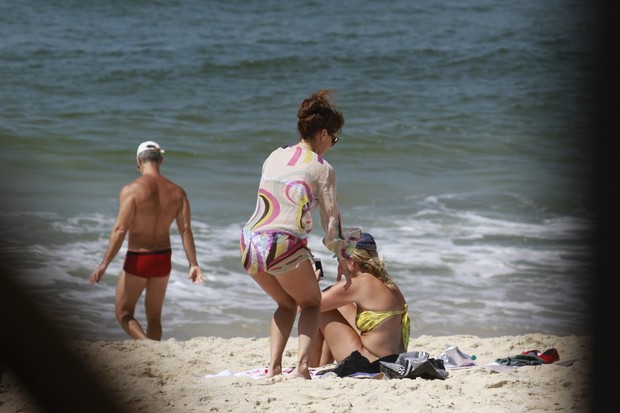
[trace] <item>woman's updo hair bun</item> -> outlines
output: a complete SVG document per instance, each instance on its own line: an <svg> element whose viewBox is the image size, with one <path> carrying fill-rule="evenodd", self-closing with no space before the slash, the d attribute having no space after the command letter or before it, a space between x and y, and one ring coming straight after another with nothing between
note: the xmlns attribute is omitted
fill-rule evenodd
<svg viewBox="0 0 620 413"><path fill-rule="evenodd" d="M344 124L344 118L341 112L335 109L330 103L328 99L332 92L324 89L314 93L309 97L303 100L297 113L298 121L297 129L299 133L304 140L311 140L319 132L324 128L331 134L337 134L342 128Z"/></svg>

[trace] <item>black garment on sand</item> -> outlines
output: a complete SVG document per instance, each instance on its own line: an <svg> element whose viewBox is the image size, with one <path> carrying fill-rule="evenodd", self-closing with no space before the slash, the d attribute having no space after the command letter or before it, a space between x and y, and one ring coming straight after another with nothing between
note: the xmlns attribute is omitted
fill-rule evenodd
<svg viewBox="0 0 620 413"><path fill-rule="evenodd" d="M356 350L347 357L333 369L322 371L316 374L321 375L330 371L335 372L338 377L346 377L356 373L378 373L382 372L386 375L388 379L397 378L401 379L406 378L414 379L418 377L425 379L445 379L448 375L444 368L443 360L437 359L428 359L427 353L419 352L412 352L389 355L372 362L372 363L358 351Z"/></svg>
<svg viewBox="0 0 620 413"><path fill-rule="evenodd" d="M345 377L357 373L381 373L380 365L380 361L395 362L399 355L395 354L386 356L371 363L367 358L362 355L359 351L355 350L334 368L327 370L322 370L316 374L321 375L331 371L335 372L338 377Z"/></svg>
<svg viewBox="0 0 620 413"><path fill-rule="evenodd" d="M445 380L449 375L444 366L443 360L439 359L430 358L427 352L413 351L400 354L394 363L385 361L380 363L381 371L386 375L388 379L400 379L407 378L414 379L418 377L430 380L436 379Z"/></svg>

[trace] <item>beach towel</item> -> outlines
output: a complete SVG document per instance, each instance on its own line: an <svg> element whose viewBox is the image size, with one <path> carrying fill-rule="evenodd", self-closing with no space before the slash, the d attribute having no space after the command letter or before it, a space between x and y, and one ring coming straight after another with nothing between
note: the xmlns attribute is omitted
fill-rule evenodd
<svg viewBox="0 0 620 413"><path fill-rule="evenodd" d="M268 369L264 367L254 369L245 371L235 372L230 369L226 369L216 374L200 375L193 372L194 376L206 379L221 377L228 377L232 376L239 377L247 377L255 379L260 379L265 377L268 373ZM310 368L309 371L311 378L315 378L318 371L318 369L314 368ZM283 375L287 375L291 373L295 368L285 368L282 372Z"/></svg>

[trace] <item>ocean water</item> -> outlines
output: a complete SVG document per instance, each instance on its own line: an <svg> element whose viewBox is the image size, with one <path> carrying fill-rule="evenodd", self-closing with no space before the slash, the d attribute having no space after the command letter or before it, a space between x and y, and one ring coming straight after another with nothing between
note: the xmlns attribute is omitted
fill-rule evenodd
<svg viewBox="0 0 620 413"><path fill-rule="evenodd" d="M135 149L142 140L154 139L167 150L162 172L187 190L192 207L192 221L199 260L209 281L197 287L186 280L187 264L176 229L172 227L173 268L163 312L164 338L188 339L197 336L247 337L267 335L274 304L242 269L238 248L240 229L253 211L262 161L277 146L297 143L296 114L299 103L316 89L331 88L346 119L340 142L325 156L337 171L339 204L345 226L361 227L375 236L388 269L409 301L413 335L476 334L484 337L539 332L562 335L587 333L592 272L590 234L594 223L589 201L593 98L589 87L596 75L591 37L593 11L586 1L573 0L536 2L531 0L391 1L377 2L316 0L302 3L278 1L110 1L104 2L5 0L0 5L0 56L2 76L0 95L1 248L8 265L62 331L72 338L115 340L127 337L113 318L114 289L126 248L125 244L100 285L91 286L87 278L103 256L116 214L120 187L136 178ZM322 232L319 227L311 234L310 247L323 262L328 282L335 279L336 263L321 243ZM136 316L143 319L142 300Z"/></svg>

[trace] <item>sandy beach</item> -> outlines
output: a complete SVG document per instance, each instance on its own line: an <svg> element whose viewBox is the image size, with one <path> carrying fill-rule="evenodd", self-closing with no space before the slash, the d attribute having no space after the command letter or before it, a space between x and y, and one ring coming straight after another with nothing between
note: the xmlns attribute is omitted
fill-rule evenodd
<svg viewBox="0 0 620 413"><path fill-rule="evenodd" d="M450 345L457 346L464 354L476 356L476 366L457 369L447 368L449 375L445 380L413 379L366 379L317 376L311 381L283 376L270 379L250 377L242 374L264 368L268 360L269 338L236 338L200 337L185 341L170 339L161 342L147 341L83 341L69 342L79 359L94 369L97 376L105 379L111 396L130 411L151 412L237 412L258 411L281 412L500 412L584 412L590 409L590 381L591 373L590 342L589 337L528 334L490 338L461 335L436 337L421 336L410 339L408 351L424 351L435 359ZM561 359L551 364L513 368L499 373L483 366L498 359L516 355L528 350L544 350L556 348ZM0 391L0 412L41 412L10 372L4 374ZM289 339L284 359L284 367L293 365L296 358L297 337ZM208 377L219 374L228 376Z"/></svg>

